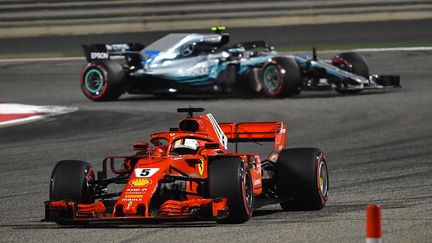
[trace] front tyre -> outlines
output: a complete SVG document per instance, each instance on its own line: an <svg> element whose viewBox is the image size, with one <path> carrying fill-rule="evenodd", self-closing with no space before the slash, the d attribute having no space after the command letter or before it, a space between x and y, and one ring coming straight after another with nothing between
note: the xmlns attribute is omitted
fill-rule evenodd
<svg viewBox="0 0 432 243"><path fill-rule="evenodd" d="M347 71L363 77L367 79L369 79L369 70L368 65L364 57L358 53L354 52L346 52L336 55L332 60L332 64L337 67L345 71ZM353 94L357 93L361 91L361 89L351 90L349 90L338 88L337 91L342 94Z"/></svg>
<svg viewBox="0 0 432 243"><path fill-rule="evenodd" d="M80 83L81 89L86 97L94 101L109 101L116 100L122 94L125 92L125 73L121 65L111 60L105 60L101 61L93 61L87 64L83 69L81 73Z"/></svg>
<svg viewBox="0 0 432 243"><path fill-rule="evenodd" d="M94 172L91 165L87 162L75 160L64 160L58 162L54 168L52 174L50 184L50 201L68 200L72 200L78 203L86 203L86 204L94 202L94 191L91 184L94 180Z"/></svg>
<svg viewBox="0 0 432 243"><path fill-rule="evenodd" d="M282 199L281 206L283 210L318 210L324 207L328 199L328 195L329 183L327 165L323 152L319 149L315 148L297 148L293 149L285 149L280 154L277 163L276 183L278 196Z"/></svg>
<svg viewBox="0 0 432 243"><path fill-rule="evenodd" d="M92 167L89 163L83 161L71 160L64 160L57 163L53 170L50 182L50 201L59 201L63 200L68 201L74 201L75 203L90 204L95 202L94 196L96 195L92 184L95 179ZM76 222L72 221L57 220L57 224L86 224L86 221L80 221Z"/></svg>
<svg viewBox="0 0 432 243"><path fill-rule="evenodd" d="M288 58L276 57L270 61L265 64L262 69L262 87L264 94L268 97L283 97L292 96L300 93L302 85L300 69L296 61L292 58Z"/></svg>
<svg viewBox="0 0 432 243"><path fill-rule="evenodd" d="M369 70L368 66L364 57L358 53L354 52L345 52L339 54L334 57L332 61L333 65L334 65L344 70L355 74L361 76L365 78L369 78Z"/></svg>
<svg viewBox="0 0 432 243"><path fill-rule="evenodd" d="M228 200L228 215L225 217L217 220L218 223L242 223L249 220L253 212L253 188L251 175L249 167L246 164L241 158L235 157L226 157L224 158L216 158L211 161L209 165L208 193L210 198L226 197Z"/></svg>

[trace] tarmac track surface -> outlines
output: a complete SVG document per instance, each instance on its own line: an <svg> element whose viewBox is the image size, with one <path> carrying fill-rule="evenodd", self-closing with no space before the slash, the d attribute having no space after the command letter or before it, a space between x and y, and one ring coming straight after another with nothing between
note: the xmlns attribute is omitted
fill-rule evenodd
<svg viewBox="0 0 432 243"><path fill-rule="evenodd" d="M367 204L378 203L383 207L383 239L388 242L430 242L432 223L432 94L431 51L402 51L365 53L372 71L377 73L400 74L403 88L381 92L364 92L357 95L340 95L334 92L305 92L295 98L283 99L206 98L187 97L176 100L162 100L147 96L123 96L118 102L98 103L91 102L84 97L78 87L78 75L84 61L1 63L0 97L2 101L39 105L77 106L80 111L34 123L0 129L0 237L1 241L25 242L30 241L90 241L223 242L239 241L244 242L319 242L363 242L365 233L365 209ZM130 146L132 142L146 140L150 133L165 130L175 125L182 115L176 113L175 108L189 106L203 107L220 121L267 121L282 120L288 124L287 147L311 146L323 148L327 154L330 177L330 197L327 207L320 211L308 212L281 212L278 205L270 206L256 210L253 218L243 225L221 225L211 222L196 222L133 224L99 224L83 228L60 227L53 223L39 222L44 216L43 202L48 199L48 188L51 171L57 161L64 159L77 159L89 161L98 166L106 155L131 154ZM269 146L255 146L256 151L264 154L269 150Z"/></svg>

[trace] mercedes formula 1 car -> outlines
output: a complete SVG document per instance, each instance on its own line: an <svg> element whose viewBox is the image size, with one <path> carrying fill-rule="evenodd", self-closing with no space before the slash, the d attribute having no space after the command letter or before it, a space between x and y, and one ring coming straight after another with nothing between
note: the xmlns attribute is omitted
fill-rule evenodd
<svg viewBox="0 0 432 243"><path fill-rule="evenodd" d="M80 80L81 88L86 97L94 101L104 101L116 99L125 92L132 94L151 94L160 95L226 93L243 94L253 94L271 97L283 97L298 94L303 89L315 90L334 89L342 93L354 93L366 89L378 89L390 86L395 88L400 86L399 76L370 74L366 61L360 54L353 52L347 52L337 55L331 60L318 60L315 49L312 57L306 57L278 54L263 41L243 42L228 46L229 34L221 32L225 28L218 27L213 29L216 33L207 34L185 33L170 34L146 46L139 43L109 44L102 44L82 45L88 62L82 71ZM125 57L122 63L112 60L116 57Z"/></svg>
<svg viewBox="0 0 432 243"><path fill-rule="evenodd" d="M79 224L97 221L138 221L166 219L191 219L214 220L220 223L241 223L246 221L252 216L254 208L270 204L279 203L283 210L318 210L324 207L328 198L328 172L324 153L318 148L285 148L286 128L283 122L218 123L210 113L194 117L193 112L203 112L203 108L179 108L179 112L187 112L188 116L180 121L178 126L167 131L151 134L149 142L138 142L132 145L137 154L129 156L110 156L103 160L101 170L96 172L88 161L64 160L57 163L52 173L50 185L49 201L45 202L45 221L54 221L60 224ZM241 153L237 151L237 142L259 142L272 141L274 145L268 156L263 157L254 153ZM228 151L228 142L236 143L236 151Z"/></svg>

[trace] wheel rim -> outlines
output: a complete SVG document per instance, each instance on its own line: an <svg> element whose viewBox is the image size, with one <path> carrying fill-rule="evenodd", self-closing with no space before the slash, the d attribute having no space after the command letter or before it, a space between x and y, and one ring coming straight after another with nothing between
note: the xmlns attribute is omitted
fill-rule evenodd
<svg viewBox="0 0 432 243"><path fill-rule="evenodd" d="M248 212L252 206L253 198L253 194L251 180L249 172L248 174L247 172L243 178L244 192L245 202Z"/></svg>
<svg viewBox="0 0 432 243"><path fill-rule="evenodd" d="M281 77L278 68L274 65L270 65L265 69L264 74L264 84L268 92L271 93L275 92L280 86L281 84Z"/></svg>
<svg viewBox="0 0 432 243"><path fill-rule="evenodd" d="M104 80L103 75L100 70L96 69L90 69L86 74L84 79L84 83L86 90L93 94L98 95L99 95L104 85Z"/></svg>
<svg viewBox="0 0 432 243"><path fill-rule="evenodd" d="M326 165L324 161L320 161L319 170L320 171L319 176L319 187L320 193L324 196L322 197L327 197L328 189L328 176L327 169Z"/></svg>

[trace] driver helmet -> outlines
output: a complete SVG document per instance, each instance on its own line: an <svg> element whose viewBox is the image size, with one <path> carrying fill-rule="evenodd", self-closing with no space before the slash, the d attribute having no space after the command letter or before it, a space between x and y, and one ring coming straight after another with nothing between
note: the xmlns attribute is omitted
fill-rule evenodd
<svg viewBox="0 0 432 243"><path fill-rule="evenodd" d="M153 155L156 156L163 156L165 154L167 147L166 145L158 145L160 146L155 146L153 150Z"/></svg>
<svg viewBox="0 0 432 243"><path fill-rule="evenodd" d="M197 150L199 145L198 141L195 139L186 138L184 139L180 139L174 142L174 148L187 148L195 150Z"/></svg>

